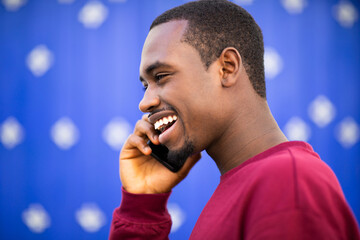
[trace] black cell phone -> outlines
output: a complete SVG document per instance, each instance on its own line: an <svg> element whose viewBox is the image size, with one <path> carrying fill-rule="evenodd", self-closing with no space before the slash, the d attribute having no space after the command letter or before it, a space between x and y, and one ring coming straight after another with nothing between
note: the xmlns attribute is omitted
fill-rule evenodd
<svg viewBox="0 0 360 240"><path fill-rule="evenodd" d="M151 156L153 157L162 164L166 167L171 171L173 172L177 172L181 169L182 165L181 163L173 161L171 161L167 158L169 150L168 149L166 146L159 144L161 145L157 145L153 144L149 139L148 144L152 150Z"/></svg>

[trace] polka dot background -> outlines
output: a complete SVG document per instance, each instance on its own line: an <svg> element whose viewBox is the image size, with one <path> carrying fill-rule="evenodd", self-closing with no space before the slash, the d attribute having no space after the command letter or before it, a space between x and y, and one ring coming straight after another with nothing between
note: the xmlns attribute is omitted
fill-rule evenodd
<svg viewBox="0 0 360 240"><path fill-rule="evenodd" d="M152 20L163 11L187 1L181 0L88 0L0 0L0 239L107 239L113 210L121 203L121 186L118 175L118 155L123 143L142 114L137 108L143 93L138 74L142 46ZM263 30L265 45L265 65L269 106L288 139L308 141L336 174L346 197L356 216L360 220L360 147L359 143L360 105L360 51L359 0L233 0L250 12ZM170 239L187 239L200 213L219 181L219 173L211 159L205 153L203 158L194 168L186 179L175 188L169 202L169 210L174 221Z"/></svg>

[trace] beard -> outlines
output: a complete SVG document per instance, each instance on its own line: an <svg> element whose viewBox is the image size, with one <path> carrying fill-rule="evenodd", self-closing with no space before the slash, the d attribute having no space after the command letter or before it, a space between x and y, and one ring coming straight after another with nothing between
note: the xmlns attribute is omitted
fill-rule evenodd
<svg viewBox="0 0 360 240"><path fill-rule="evenodd" d="M194 146L193 142L188 139L185 139L185 143L184 144L180 149L176 150L169 150L168 155L169 156L167 156L170 163L181 166L185 163L186 159L192 155L194 151Z"/></svg>

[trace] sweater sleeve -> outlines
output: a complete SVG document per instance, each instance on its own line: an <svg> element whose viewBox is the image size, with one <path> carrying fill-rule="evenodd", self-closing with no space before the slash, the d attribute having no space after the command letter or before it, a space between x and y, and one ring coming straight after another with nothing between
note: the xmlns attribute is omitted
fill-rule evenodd
<svg viewBox="0 0 360 240"><path fill-rule="evenodd" d="M143 239L160 240L167 239L171 228L171 219L166 207L166 206L170 193L154 194L134 194L127 192L122 188L122 200L120 206L114 210L110 231L109 240L126 239Z"/></svg>

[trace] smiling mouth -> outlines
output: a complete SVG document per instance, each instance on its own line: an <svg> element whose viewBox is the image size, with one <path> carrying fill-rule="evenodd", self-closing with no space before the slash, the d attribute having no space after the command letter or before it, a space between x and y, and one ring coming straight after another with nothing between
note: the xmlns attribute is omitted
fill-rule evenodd
<svg viewBox="0 0 360 240"><path fill-rule="evenodd" d="M168 129L176 122L177 118L177 116L176 115L172 115L170 116L164 117L156 121L154 125L155 130L160 131L158 132L162 133Z"/></svg>

